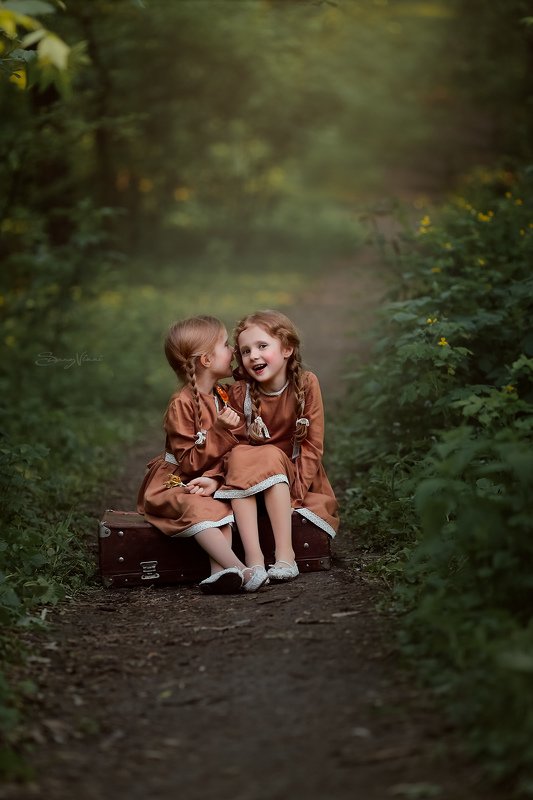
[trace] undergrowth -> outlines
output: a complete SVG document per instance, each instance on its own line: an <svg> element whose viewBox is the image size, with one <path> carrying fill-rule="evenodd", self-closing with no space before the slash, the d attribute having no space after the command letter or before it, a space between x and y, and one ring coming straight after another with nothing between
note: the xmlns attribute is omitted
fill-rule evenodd
<svg viewBox="0 0 533 800"><path fill-rule="evenodd" d="M533 796L533 709L528 701L533 671L533 450L533 331L531 324L533 305L533 172L531 168L518 175L500 169L467 182L463 194L439 209L436 221L426 214L415 234L406 234L399 252L397 292L383 313L371 364L353 371L336 443L336 472L344 488L344 516L365 549L380 556L372 565L392 587L390 603L399 620L403 649L435 690L452 720L462 726L471 752L482 759L491 778L511 782L518 796Z"/></svg>

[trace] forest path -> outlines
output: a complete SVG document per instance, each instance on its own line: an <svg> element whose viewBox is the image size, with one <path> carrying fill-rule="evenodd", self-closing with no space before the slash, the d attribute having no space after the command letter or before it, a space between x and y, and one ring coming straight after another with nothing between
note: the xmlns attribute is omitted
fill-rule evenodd
<svg viewBox="0 0 533 800"><path fill-rule="evenodd" d="M334 565L332 571L304 575L290 584L269 586L257 594L219 597L204 597L196 586L110 590L97 587L50 613L50 631L34 639L29 676L40 686L30 733L36 745L32 760L37 775L32 784L0 788L0 799L45 798L52 800L152 799L167 800L289 800L293 795L311 800L386 800L391 797L451 800L502 799L480 783L478 770L458 755L457 740L409 673L401 667L391 619L375 610L379 589L359 567L356 534L342 529L334 544ZM340 394L343 359L355 347L367 350L366 335L386 285L378 252L366 247L349 262L331 267L311 284L296 308L287 310L302 330L306 363L319 374L328 410ZM133 508L135 495L146 462L158 449L161 431L126 454L125 469L104 501L111 507Z"/></svg>

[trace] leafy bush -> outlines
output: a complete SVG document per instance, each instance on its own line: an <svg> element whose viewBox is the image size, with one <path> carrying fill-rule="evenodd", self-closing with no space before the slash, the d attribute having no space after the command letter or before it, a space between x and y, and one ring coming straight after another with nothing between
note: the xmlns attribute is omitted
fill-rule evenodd
<svg viewBox="0 0 533 800"><path fill-rule="evenodd" d="M501 170L469 186L466 193L441 210L437 224L425 215L415 235L407 235L399 260L400 288L387 308L372 364L351 375L351 389L338 435L337 458L339 470L350 475L345 491L345 515L355 524L363 545L382 554L375 569L394 583L392 606L401 613L403 646L441 696L452 718L464 725L473 751L482 756L492 777L513 779L518 793L533 795L533 714L525 700L533 669L533 580L530 569L533 553L533 337L531 333L533 230L533 169L517 177Z"/></svg>

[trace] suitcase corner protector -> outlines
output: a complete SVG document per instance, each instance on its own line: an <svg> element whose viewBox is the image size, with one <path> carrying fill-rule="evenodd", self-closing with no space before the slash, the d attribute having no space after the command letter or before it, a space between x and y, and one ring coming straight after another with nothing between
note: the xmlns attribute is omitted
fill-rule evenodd
<svg viewBox="0 0 533 800"><path fill-rule="evenodd" d="M99 538L106 538L110 536L111 535L111 531L109 527L107 527L105 520L99 523Z"/></svg>

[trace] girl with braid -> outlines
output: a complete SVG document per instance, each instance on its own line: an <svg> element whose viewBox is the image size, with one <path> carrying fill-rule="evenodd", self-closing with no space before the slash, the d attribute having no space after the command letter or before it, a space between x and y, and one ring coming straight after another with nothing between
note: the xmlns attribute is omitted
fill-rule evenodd
<svg viewBox="0 0 533 800"><path fill-rule="evenodd" d="M148 471L139 491L137 508L147 521L169 536L178 537L193 536L210 557L211 575L199 585L205 593L228 593L241 590L254 592L267 581L261 572L246 567L231 549L231 527L234 517L229 503L213 499L213 493L222 484L224 457L238 441L234 432L243 425L242 419L227 403L226 390L217 384L218 380L231 376L231 363L234 355L224 325L215 317L199 316L176 322L170 329L165 340L165 352L168 362L184 386L171 397L164 419L166 436L165 451L148 463Z"/></svg>
<svg viewBox="0 0 533 800"><path fill-rule="evenodd" d="M302 368L299 337L294 325L284 314L270 309L249 315L238 323L234 336L237 360L245 379L237 382L230 389L231 404L245 417L248 444L240 444L233 448L227 458L225 485L214 494L216 498L230 500L244 547L246 563L272 581L282 581L296 578L299 573L292 544L291 516L293 512L300 514L334 537L338 528L337 503L322 464L324 425L323 406L317 376ZM266 572L263 554L259 546L256 495L263 492L265 506L271 522L275 541L275 563Z"/></svg>

